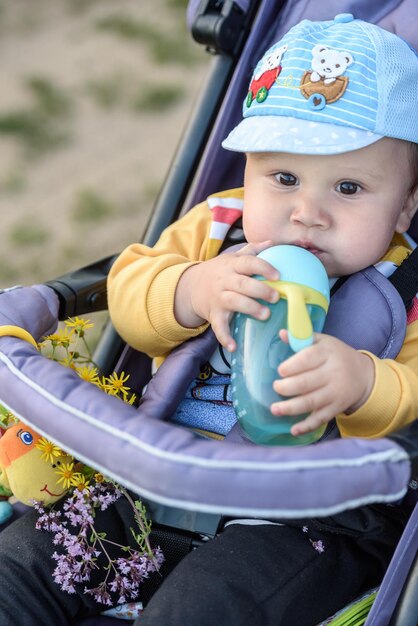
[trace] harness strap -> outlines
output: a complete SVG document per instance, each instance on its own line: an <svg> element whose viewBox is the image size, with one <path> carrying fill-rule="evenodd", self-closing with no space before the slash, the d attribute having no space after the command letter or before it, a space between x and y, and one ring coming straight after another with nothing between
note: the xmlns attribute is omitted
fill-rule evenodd
<svg viewBox="0 0 418 626"><path fill-rule="evenodd" d="M158 576L154 576L144 580L141 584L141 599L144 605L146 605L159 586L167 576L182 559L191 551L204 543L201 535L187 531L183 531L172 527L159 526L154 523L150 535L150 543L153 548L159 546L163 552L165 558Z"/></svg>
<svg viewBox="0 0 418 626"><path fill-rule="evenodd" d="M399 293L407 309L410 307L413 299L418 292L418 245L393 273L387 278L397 290Z"/></svg>

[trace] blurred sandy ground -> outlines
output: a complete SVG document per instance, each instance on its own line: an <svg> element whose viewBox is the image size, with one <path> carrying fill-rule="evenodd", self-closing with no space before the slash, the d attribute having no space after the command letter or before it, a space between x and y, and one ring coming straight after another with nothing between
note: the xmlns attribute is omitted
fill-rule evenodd
<svg viewBox="0 0 418 626"><path fill-rule="evenodd" d="M43 281L118 251L132 241L139 239L209 65L208 55L192 40L186 29L186 0L0 0L0 287Z"/></svg>

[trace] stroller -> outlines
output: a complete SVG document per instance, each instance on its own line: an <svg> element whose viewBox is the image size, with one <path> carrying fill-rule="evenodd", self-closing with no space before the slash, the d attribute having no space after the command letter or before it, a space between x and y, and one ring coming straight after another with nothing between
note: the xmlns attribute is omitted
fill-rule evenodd
<svg viewBox="0 0 418 626"><path fill-rule="evenodd" d="M369 626L410 626L417 624L418 606L417 582L418 506L407 491L409 482L418 474L418 428L416 424L383 440L339 440L298 449L245 447L226 442L209 442L196 438L193 433L175 427L153 414L153 406L142 405L138 410L102 393L69 371L41 356L32 346L14 336L0 338L0 402L27 423L77 457L142 496L155 524L173 529L174 535L188 536L187 549L191 549L202 537L215 536L222 515L291 518L309 516L319 517L374 502L395 502L403 498L410 500L411 516L365 623ZM152 246L166 226L214 190L228 189L242 184L243 156L220 150L220 142L238 121L235 116L243 99L253 65L268 46L303 17L316 20L331 19L342 9L396 31L418 48L418 40L412 30L418 8L414 0L356 1L330 0L323 4L298 0L207 0L189 3L188 17L194 37L216 54L216 61L198 110L176 155L143 241ZM37 339L54 330L57 320L106 308L106 275L113 261L112 257L40 286L5 291L0 297L0 324L23 327ZM120 371L129 372L139 394L151 375L151 359L126 346L108 324L94 356L103 372ZM408 304L417 292L416 268L404 270L410 280L402 281L401 297ZM418 222L412 225L410 235L418 240ZM84 623L100 625L101 616ZM327 487L317 492L318 482Z"/></svg>

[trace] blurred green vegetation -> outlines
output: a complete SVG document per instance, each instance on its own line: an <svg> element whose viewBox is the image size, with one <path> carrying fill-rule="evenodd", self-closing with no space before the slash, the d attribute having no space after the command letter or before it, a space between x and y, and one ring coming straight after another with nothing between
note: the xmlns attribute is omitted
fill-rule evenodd
<svg viewBox="0 0 418 626"><path fill-rule="evenodd" d="M42 245L47 242L50 236L49 231L36 223L36 217L33 217L29 224L26 220L15 224L11 230L10 237L12 244L18 247L35 246Z"/></svg>
<svg viewBox="0 0 418 626"><path fill-rule="evenodd" d="M38 153L44 153L67 142L71 135L68 125L68 121L73 111L73 102L71 97L64 91L47 78L33 75L25 80L25 86L28 92L29 104L24 108L0 113L0 134L14 137L29 154L33 156Z"/></svg>
<svg viewBox="0 0 418 626"><path fill-rule="evenodd" d="M126 86L127 81L122 73L118 72L119 73L114 73L104 78L91 80L85 85L84 91L99 105L104 108L112 108L118 105L124 105Z"/></svg>
<svg viewBox="0 0 418 626"><path fill-rule="evenodd" d="M27 78L26 83L33 97L35 107L46 116L57 118L64 118L70 115L73 111L74 103L72 97L61 88L56 85L50 80L41 76L33 76Z"/></svg>
<svg viewBox="0 0 418 626"><path fill-rule="evenodd" d="M159 85L155 85L143 86L136 97L133 101L133 110L140 112L145 112L149 111L154 112L161 112L166 110L180 101L185 97L185 90L181 85L177 84L170 85L168 84L161 84Z"/></svg>
<svg viewBox="0 0 418 626"><path fill-rule="evenodd" d="M107 109L119 107L139 113L148 112L159 112L166 111L181 101L182 101L186 94L185 87L178 83L167 84L167 83L152 84L142 81L140 86L135 83L130 77L121 73L114 73L99 80L91 80L85 86L85 92L100 106Z"/></svg>
<svg viewBox="0 0 418 626"><path fill-rule="evenodd" d="M167 0L167 5L170 7L181 10L183 15L185 15L185 12L187 8L189 1L190 0Z"/></svg>
<svg viewBox="0 0 418 626"><path fill-rule="evenodd" d="M7 255L2 255L0 258L0 281L4 284L12 284L18 282L20 279L20 270L12 263Z"/></svg>
<svg viewBox="0 0 418 626"><path fill-rule="evenodd" d="M78 222L100 222L106 219L116 211L116 207L98 191L86 188L78 192L71 214L73 221Z"/></svg>
<svg viewBox="0 0 418 626"><path fill-rule="evenodd" d="M27 181L23 172L21 168L14 168L7 171L1 176L0 181L0 193L7 194L17 194L23 191L26 187Z"/></svg>
<svg viewBox="0 0 418 626"><path fill-rule="evenodd" d="M67 5L70 12L78 14L79 13L83 13L87 11L95 4L99 4L102 0L66 0Z"/></svg>
<svg viewBox="0 0 418 626"><path fill-rule="evenodd" d="M122 38L136 42L141 42L146 44L155 62L159 64L172 63L179 63L189 65L197 62L199 56L196 52L196 48L187 32L185 18L179 25L174 34L163 33L161 29L157 28L152 24L144 21L140 21L125 13L114 13L101 19L96 22L96 29L113 34Z"/></svg>
<svg viewBox="0 0 418 626"><path fill-rule="evenodd" d="M0 40L9 54L5 77L12 87L0 105L1 168L0 173L0 208L8 218L3 230L0 264L0 285L37 282L95 260L98 248L111 245L110 253L116 252L132 238L129 224L139 231L147 219L166 173L158 159L158 167L144 175L131 147L126 163L133 179L112 184L113 172L124 166L124 139L132 128L132 136L138 134L138 155L142 151L141 116L146 119L146 132L155 123L157 133L161 123L151 119L163 112L168 120L171 109L178 115L180 105L193 98L193 85L181 81L185 68L206 61L204 51L191 38L186 25L187 0L120 0L26 0L22 2L0 0ZM90 40L99 41L105 51L103 60L91 54ZM165 140L164 147L171 155L175 148ZM58 49L56 62L49 63L48 55L56 55L55 45ZM95 247L88 244L94 227ZM141 10L141 3L153 9L155 1L155 11ZM100 171L101 161L106 165L106 176ZM80 149L80 161L73 153ZM112 159L119 164L113 170ZM110 51L116 49L115 61ZM15 41L17 53L13 58Z"/></svg>

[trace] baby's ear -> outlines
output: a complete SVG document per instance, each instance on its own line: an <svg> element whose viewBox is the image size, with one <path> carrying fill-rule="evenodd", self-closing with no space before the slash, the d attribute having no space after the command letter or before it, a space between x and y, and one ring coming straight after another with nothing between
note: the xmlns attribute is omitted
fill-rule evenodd
<svg viewBox="0 0 418 626"><path fill-rule="evenodd" d="M409 192L407 196L403 207L398 218L396 226L396 232L401 233L405 233L409 228L412 220L418 210L418 182Z"/></svg>

